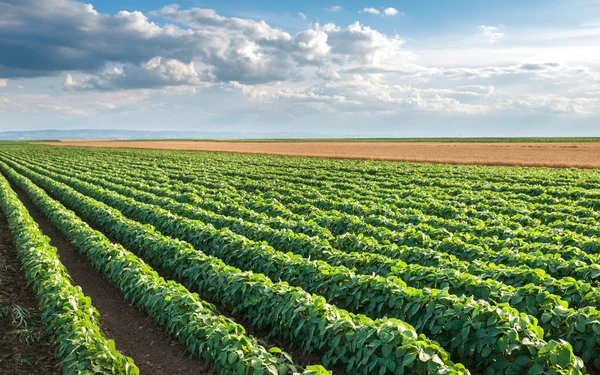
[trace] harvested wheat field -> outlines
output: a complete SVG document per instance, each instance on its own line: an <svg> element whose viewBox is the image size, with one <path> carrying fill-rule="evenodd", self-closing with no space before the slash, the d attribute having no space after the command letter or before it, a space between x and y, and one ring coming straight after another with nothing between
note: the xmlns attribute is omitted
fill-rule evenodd
<svg viewBox="0 0 600 375"><path fill-rule="evenodd" d="M60 146L82 146L120 148L140 148L203 151L210 151L316 157L402 161L428 162L458 164L507 165L589 168L600 168L600 143L567 142L559 143L478 143L410 142L315 142L304 143L284 142L241 142L179 141L63 141L45 143Z"/></svg>

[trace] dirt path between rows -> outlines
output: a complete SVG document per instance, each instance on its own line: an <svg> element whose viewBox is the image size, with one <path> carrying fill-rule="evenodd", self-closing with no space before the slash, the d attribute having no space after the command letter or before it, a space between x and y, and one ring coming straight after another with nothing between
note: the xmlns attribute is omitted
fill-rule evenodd
<svg viewBox="0 0 600 375"><path fill-rule="evenodd" d="M67 269L75 285L79 285L85 294L91 297L93 305L97 308L101 316L100 321L102 330L106 337L114 340L118 350L132 358L142 374L163 375L181 374L186 375L213 375L209 367L204 361L189 358L185 351L185 347L177 341L168 336L165 329L156 323L152 318L123 299L118 289L109 284L102 277L83 256L79 255L74 247L42 213L33 203L25 193L15 185L11 185L31 215L46 235L51 238L51 244L57 248L61 261Z"/></svg>
<svg viewBox="0 0 600 375"><path fill-rule="evenodd" d="M264 143L254 142L156 141L62 141L60 142L41 142L45 144L59 146L75 146L182 150L195 151L213 151L294 156L320 157L346 159L361 159L459 164L534 166L557 167L600 168L600 143L567 142L563 143L463 143L425 142L314 142L304 143L282 142Z"/></svg>
<svg viewBox="0 0 600 375"><path fill-rule="evenodd" d="M292 356L294 364L304 367L317 364L322 364L322 356L318 353L306 354L302 349L302 342L295 342L290 344L275 336L273 336L268 328L256 329L249 320L243 318L241 314L233 314L234 306L228 305L224 305L221 301L215 300L214 296L208 295L201 290L190 290L199 294L200 298L215 305L218 311L244 327L246 333L258 339L260 343L269 348L276 346ZM177 278L158 264L148 263L163 277L168 280L177 280ZM112 243L120 243L119 239L112 236L104 232L101 227L87 220L88 225L94 229L104 234ZM332 370L337 374L346 374L344 366L338 366ZM70 208L84 220L90 219L78 211L78 207L66 207ZM49 194L54 199L61 201L55 194Z"/></svg>
<svg viewBox="0 0 600 375"><path fill-rule="evenodd" d="M47 337L42 334L39 342L33 342L29 344L23 339L15 335L16 330L26 328L34 328L38 331L39 324L33 318L29 320L27 327L21 325L17 327L12 323L10 316L0 320L0 373L8 375L58 375L63 373L59 362L54 358L52 348ZM38 302L34 292L28 285L13 243L6 219L0 209L0 304L4 306L17 306L28 309L31 313L39 316ZM35 327L31 326L35 322Z"/></svg>

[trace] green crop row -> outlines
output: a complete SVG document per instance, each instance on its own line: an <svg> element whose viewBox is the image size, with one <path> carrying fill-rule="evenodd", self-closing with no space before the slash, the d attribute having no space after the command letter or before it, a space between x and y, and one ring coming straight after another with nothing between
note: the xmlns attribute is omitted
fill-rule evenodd
<svg viewBox="0 0 600 375"><path fill-rule="evenodd" d="M560 277L572 275L581 279L587 279L600 277L600 268L595 264L587 264L583 261L575 260L567 262L556 256L556 252L560 251L562 256L570 249L575 251L575 255L587 262L595 263L595 258L591 258L585 253L577 253L577 249L570 247L562 247L552 250L552 246L543 245L551 254L544 256L539 256L539 250L534 248L531 255L516 254L511 250L506 250L499 252L495 252L485 247L470 245L457 238L447 238L448 232L438 230L439 234L432 230L428 232L437 235L441 234L441 240L437 239L433 240L426 234L413 228L403 233L393 232L386 228L374 227L351 215L339 212L332 216L321 211L306 217L309 222L315 220L339 234L351 231L370 234L384 241L388 240L423 247L436 248L442 251L450 251L454 254L468 260L484 258L495 263L514 264L521 264L525 261L534 268L542 267L555 276ZM347 239L340 244L347 246L349 251L356 251L357 248L348 243ZM373 220L371 217L364 220ZM507 246L511 244L507 242Z"/></svg>
<svg viewBox="0 0 600 375"><path fill-rule="evenodd" d="M408 287L400 280L385 279L377 276L356 275L343 267L333 267L323 262L309 261L301 257L278 252L267 245L251 241L228 230L217 230L201 222L179 217L159 207L138 202L94 185L78 181L63 175L56 175L56 179L68 182L71 187L119 209L128 217L152 224L160 231L186 241L205 252L219 257L229 264L263 273L275 279L281 278L308 291L323 295L336 305L373 316L397 317L411 323L417 330L438 341L463 363L479 372L520 373L533 369L544 368L562 372L569 371L552 359L556 354L548 353L547 348L566 353L573 349L565 342L543 341L543 330L536 324L536 319L520 313L506 305L494 306L467 298L459 298L439 290L420 290ZM23 167L10 163L27 176L40 175ZM567 366L581 367L577 359L571 354L572 365Z"/></svg>
<svg viewBox="0 0 600 375"><path fill-rule="evenodd" d="M555 230L550 232L540 232L540 225L536 225L535 230L526 230L521 227L512 228L508 233L504 225L484 225L480 224L472 225L468 222L436 218L434 223L429 215L408 215L403 213L400 219L398 212L394 212L396 220L383 219L379 217L369 217L369 222L393 228L400 228L398 222L409 222L416 219L416 223L427 222L422 230L435 232L434 228L429 228L430 224L438 227L441 226L453 231L459 230L467 233L464 237L462 232L451 234L467 242L474 241L481 242L471 234L482 230L486 236L495 235L502 237L510 236L510 241L504 239L500 241L492 238L486 238L485 245L492 249L506 247L525 249L529 252L541 251L545 252L558 253L563 257L569 256L592 262L596 261L572 246L564 247L556 245L549 246L549 242L559 242L566 245L575 245L582 244L582 250L588 252L598 251L598 243L587 237L576 237L577 233L570 233L563 231L557 234ZM292 196L294 200L299 200L302 189L298 190L296 185L288 189L288 194L279 195L278 199L288 199ZM420 207L437 207L436 202L428 201L426 205ZM409 191L412 195L416 194L419 190L413 188ZM221 179L231 182L227 175L222 175ZM402 200L402 202L414 202L414 196L409 200ZM536 242L534 247L527 241ZM233 197L229 196L227 201L232 201ZM278 182L277 189L281 190L281 186ZM470 218L462 216L463 221ZM401 210L406 210L404 204ZM204 177L201 182L206 183ZM324 193L320 189L319 194ZM289 194L290 190L295 194ZM382 201L387 202L389 198ZM508 206L505 203L502 207ZM455 210L455 207L448 207Z"/></svg>
<svg viewBox="0 0 600 375"><path fill-rule="evenodd" d="M275 230L266 226L216 214L199 208L193 205L179 203L169 198L162 197L131 188L129 182L122 179L119 184L107 183L108 176L103 175L98 179L92 179L88 181L144 203L149 203L159 206L179 215L213 225L218 229L227 228L248 238L258 241L266 241L273 247L282 251L290 251L312 259L319 259L333 265L340 265L356 269L358 273L365 274L391 275L399 277L415 286L431 288L442 282L447 284L451 293L462 295L470 295L488 300L494 303L507 303L525 313L537 317L548 338L560 337L569 341L576 347L587 349L580 351L585 359L594 358L597 353L595 346L600 346L600 342L595 342L596 331L600 331L600 325L596 327L594 322L600 321L600 313L595 309L578 310L568 309L568 303L549 293L543 287L532 285L513 288L493 280L483 280L469 274L458 274L452 270L433 267L425 267L415 264L408 265L404 262L376 254L366 253L359 254L355 253L347 254L335 249L326 241L290 231ZM586 328L572 329L578 323L582 322Z"/></svg>
<svg viewBox="0 0 600 375"><path fill-rule="evenodd" d="M364 316L356 316L326 303L324 298L308 294L300 288L295 288L283 283L274 283L262 274L243 273L238 269L225 265L220 259L207 256L187 243L164 236L154 229L124 217L119 211L82 194L61 183L47 181L49 192L129 248L137 252L157 266L175 275L188 287L202 291L204 295L231 305L235 312L242 314L247 321L256 322L259 329L270 327L274 333L288 341L302 343L303 350L310 352L326 350L323 361L326 365L336 365L340 362L345 364L349 373L368 373L377 367L382 374L387 370L393 372L404 364L410 371L417 372L427 368L444 374L452 365L447 355L434 343L428 343L423 336L419 337L411 326L395 319L372 320ZM427 353L427 362L404 362L422 352ZM460 366L456 366L457 371L465 371Z"/></svg>
<svg viewBox="0 0 600 375"><path fill-rule="evenodd" d="M118 184L107 183L95 178L92 182L99 186L103 186L144 203L150 203L186 217L214 225L218 229L226 228L252 239L268 241L272 246L311 258L324 260L330 264L356 268L363 274L397 275L402 278L406 275L409 281L419 280L447 281L448 285L469 287L461 290L461 294L469 294L468 291L476 291L470 295L491 299L496 303L509 303L518 310L537 317L548 339L561 338L570 342L585 361L595 359L600 349L600 338L596 336L600 329L600 312L590 306L580 310L569 309L566 302L549 293L539 286L527 285L518 289L508 287L492 280L483 281L468 274L457 275L453 271L430 267L426 268L418 265L409 266L402 262L368 253L360 254L347 254L335 250L325 241L319 241L302 234L296 234L290 231L279 231L260 225L222 216L165 198L129 188L126 180Z"/></svg>
<svg viewBox="0 0 600 375"><path fill-rule="evenodd" d="M49 238L44 235L12 189L6 179L0 173L0 205L7 219L26 278L37 295L45 331L49 337L57 359L61 362L65 374L125 374L136 375L140 372L131 359L118 352L112 340L106 340L101 331L99 321L99 313L92 304L91 299L82 293L81 288L72 285L67 271L60 261L55 247L51 246Z"/></svg>
<svg viewBox="0 0 600 375"><path fill-rule="evenodd" d="M228 219L200 209L208 199L194 199L194 195L180 195L168 189L155 188L140 182L112 177L108 174L99 174L99 178L88 177L87 174L79 174L79 178L106 187L144 202L162 202L163 207L188 217L212 223L218 227L243 228L241 234L256 240L266 240L275 247L299 253L304 256L325 260L333 264L340 264L349 267L356 267L362 274L375 272L383 276L394 275L413 285L421 287L450 287L450 292L460 295L470 295L497 303L510 302L519 310L540 318L544 311L565 304L549 294L556 293L575 308L588 306L597 307L600 302L600 291L582 281L554 279L542 272L525 267L497 267L477 261L463 264L453 258L440 258L433 253L422 248L411 249L406 246L384 245L346 234L336 238L334 244L340 248L351 251L358 249L360 254L344 255L334 249L325 241L315 240L299 234L271 230L265 222L255 226L249 221ZM146 194L127 188L132 186L164 196L192 202L192 206L161 200L154 195ZM359 219L349 217L322 216L319 220L336 223L340 220L353 222ZM469 272L517 285L514 289L495 280L489 280L484 283L482 277L472 276ZM368 253L381 254L398 260L392 260L375 256ZM213 201L212 207L225 207L225 204ZM351 237L354 247L348 248L345 242ZM399 259L408 260L411 264L405 264ZM523 285L530 283L540 284L539 286ZM305 221L294 225L299 228ZM430 266L425 268L416 262ZM455 271L460 271L460 275L455 275ZM503 280L509 275L509 280ZM233 211L234 215L240 211Z"/></svg>
<svg viewBox="0 0 600 375"><path fill-rule="evenodd" d="M107 280L121 290L124 296L143 309L183 343L194 357L206 360L221 374L266 374L281 375L296 371L296 367L292 364L289 356L276 347L268 351L252 337L245 335L244 328L216 312L214 306L200 300L197 295L189 292L185 287L172 281L166 281L140 259L119 245L113 244L101 233L91 228L71 211L49 197L45 192L1 162L0 168L29 195L32 200L50 220L90 261L95 268L105 276ZM306 373L313 374L327 372L319 366L308 367Z"/></svg>

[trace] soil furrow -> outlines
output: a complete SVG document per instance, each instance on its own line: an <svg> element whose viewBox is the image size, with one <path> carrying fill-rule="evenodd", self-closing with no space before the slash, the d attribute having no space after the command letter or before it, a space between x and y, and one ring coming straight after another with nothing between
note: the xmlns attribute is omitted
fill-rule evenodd
<svg viewBox="0 0 600 375"><path fill-rule="evenodd" d="M189 358L185 351L185 347L173 338L169 337L165 329L159 325L150 317L122 298L118 289L107 283L85 258L78 253L75 248L49 221L22 190L12 183L10 184L40 228L51 240L51 244L57 248L61 261L68 271L72 279L73 284L80 286L85 294L92 298L92 302L101 315L100 320L102 331L107 338L114 340L117 348L126 355L133 358L141 374L163 375L182 374L213 374L208 364L200 360Z"/></svg>
<svg viewBox="0 0 600 375"><path fill-rule="evenodd" d="M62 373L60 363L54 358L52 348L48 340L41 330L39 319L34 316L39 316L38 302L34 292L28 285L17 254L6 219L0 211L0 308L9 308L20 307L28 310L32 316L26 318L27 326L23 325L13 324L11 315L0 319L0 373L10 375L58 375ZM40 333L40 339L27 344L27 337L17 335L25 328L31 330L33 335Z"/></svg>

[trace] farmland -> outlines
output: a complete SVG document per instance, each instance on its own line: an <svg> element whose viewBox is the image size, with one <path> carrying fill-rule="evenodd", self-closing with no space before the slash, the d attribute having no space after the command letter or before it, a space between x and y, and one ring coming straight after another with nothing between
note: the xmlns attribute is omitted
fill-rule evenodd
<svg viewBox="0 0 600 375"><path fill-rule="evenodd" d="M206 140L184 141L153 140L149 141L74 141L44 142L50 145L154 149L249 153L253 153L288 156L321 157L344 159L356 159L484 165L506 165L552 167L600 168L600 142L595 138L557 138L552 140L545 138L520 139L516 138L500 139L443 139L428 141L421 139L404 140L396 139L384 140L380 139L312 140L248 140L210 141Z"/></svg>
<svg viewBox="0 0 600 375"><path fill-rule="evenodd" d="M55 355L67 373L136 374L140 373L265 374L594 374L600 371L600 170L594 169L531 168L327 159L233 153L120 148L63 147L5 143L0 146L0 207L9 227L22 271L39 301L41 319Z"/></svg>

